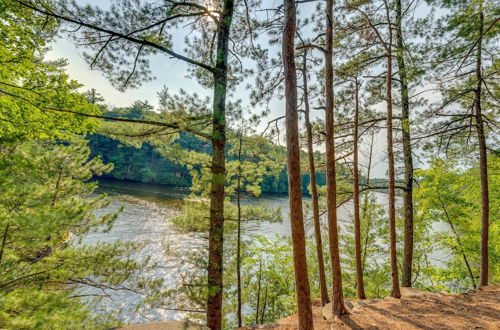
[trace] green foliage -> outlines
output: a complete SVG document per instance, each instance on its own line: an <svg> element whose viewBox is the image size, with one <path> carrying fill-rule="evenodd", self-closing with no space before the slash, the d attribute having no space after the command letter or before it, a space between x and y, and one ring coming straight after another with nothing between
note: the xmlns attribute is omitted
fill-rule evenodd
<svg viewBox="0 0 500 330"><path fill-rule="evenodd" d="M55 20L36 15L14 1L1 1L0 8L0 69L0 120L1 142L9 142L37 138L60 138L67 137L69 133L84 133L95 129L97 121L85 117L72 115L66 112L72 111L90 114L99 114L99 109L86 101L85 96L77 92L81 85L70 79L63 69L65 61L48 62L44 60L47 45L57 28Z"/></svg>
<svg viewBox="0 0 500 330"><path fill-rule="evenodd" d="M424 288L439 290L462 291L472 288L474 284L478 284L480 257L480 234L481 230L480 215L481 198L479 180L479 170L476 164L465 168L451 160L445 161L433 158L428 169L417 171L419 186L415 193L416 208L416 222L420 232L417 241L417 249L422 249L428 255L424 258L420 258L417 268L421 268L421 274L417 280L417 285ZM497 242L500 237L500 229L497 222L493 218L490 224L490 244L489 257L491 270L490 281L498 284L500 275L498 269L499 251ZM499 214L500 200L498 180L490 180L490 214ZM500 163L498 157L492 154L489 160L489 173L493 178L498 174ZM429 261L432 257L432 251L441 250L447 257L434 267L429 267ZM471 268L472 278L466 263L465 258Z"/></svg>
<svg viewBox="0 0 500 330"><path fill-rule="evenodd" d="M245 324L264 324L289 315L294 312L296 308L293 263L290 239L277 238L270 240L262 236L257 238L246 250L246 256L243 262L244 286L244 295L251 310L245 317ZM257 295L260 295L258 315L258 322L255 322L257 314Z"/></svg>
<svg viewBox="0 0 500 330"><path fill-rule="evenodd" d="M147 102L137 102L125 108L107 108L95 90L79 94L80 85L64 72L65 61L45 62L44 55L59 26L57 21L27 10L14 0L0 1L0 238L0 328L100 329L117 325L115 317L119 312L97 315L91 312L92 304L103 298L107 290L131 290L146 297L145 304L163 308L165 299L178 301L177 307L206 307L206 247L197 248L188 259L197 274L188 273L179 287L163 292L161 279L154 280L141 275L155 265L131 259L142 246L125 243L83 245L77 239L92 230L109 230L117 214L95 215L109 203L104 196L93 193L97 183L88 181L94 176L106 175L117 179L191 187L192 194L184 200L184 211L171 221L180 231L205 233L209 227L209 203L211 180L211 100L181 91L173 96L165 89L159 93L160 107L156 110ZM443 105L424 119L439 117L434 128L440 129L449 155L460 158L445 161L432 158L427 169L416 172L419 184L415 191L415 286L431 290L465 291L478 283L480 257L480 202L479 171L469 152L478 150L470 130L476 123L471 111L478 101L472 97L479 82L483 88L480 95L488 145L496 145L496 114L498 107L498 63L495 55L499 37L498 6L492 0L428 0L444 11L429 36L441 43L432 54L432 73L438 73L437 86L443 94ZM107 12L69 0L64 7L45 0L35 2L48 10L81 19L86 23L109 27L157 47L143 47L124 38L113 39L82 25L74 36L98 53L84 55L119 88L135 87L153 78L148 56L157 54L159 48L172 46L170 32L191 18L194 33L186 38L186 54L205 66L213 66L217 57L215 44L217 27L212 16L219 6L198 14L201 5L169 3L164 11L141 1L119 0ZM225 188L224 305L227 328L234 325L232 317L236 307L236 231L239 214L242 221L281 221L281 211L245 202L240 209L234 204L236 198L258 197L263 192L287 193L288 185L285 149L243 127L235 128L230 125L243 117L240 102L227 102L227 131ZM339 61L336 77L336 121L346 123L346 129L336 128L338 153L349 157L354 84L361 80L361 120L376 123L377 114L370 108L384 99L381 94L384 81L379 74L381 55L386 32L376 37L369 27L386 26L391 13L382 12L383 6L362 0L348 2L339 17L339 35L335 42ZM243 235L243 299L246 309L245 324L267 323L296 312L291 239L279 237L273 239ZM368 193L362 203L361 223L365 288L368 297L384 297L389 293L388 232L385 209ZM495 217L499 212L498 153L489 154L490 192L490 247L491 283L499 283L499 227ZM353 230L350 223L341 230L344 294L349 298L355 296L355 276ZM250 95L253 102L268 101L281 92L281 74L266 72L260 60L257 90ZM240 42L248 37L257 38L256 32L242 28L232 31L233 52L265 58L267 51L252 43L251 49ZM347 166L337 165L338 204L349 202L353 190ZM408 80L416 83L422 72L410 51L414 40L408 38L400 52L408 59ZM312 295L318 297L318 271L313 243L308 243L307 252ZM212 72L195 66L188 70L204 87L213 85ZM229 65L229 89L251 72L243 66ZM325 173L317 173L321 208L325 209ZM237 10L233 18L239 28L251 22L248 12ZM122 119L120 123L108 120L99 123L93 117L102 115ZM308 190L309 176L304 170L302 185L304 194ZM322 95L320 84L310 89L312 98ZM316 136L325 131L320 120L314 127ZM386 180L371 180L372 186L386 186ZM268 66L274 70L282 64L272 59ZM89 145L75 134L89 134ZM314 155L318 164L324 161L319 152ZM479 59L481 76L474 70ZM328 239L323 249L328 260ZM353 38L359 26L361 39ZM310 66L321 63L311 57ZM158 31L157 20L165 20ZM425 121L425 131L433 124ZM414 10L410 2L405 11ZM323 102L314 101L320 109ZM403 122L404 131L410 123Z"/></svg>
<svg viewBox="0 0 500 330"><path fill-rule="evenodd" d="M104 176L116 179L150 183L180 186L190 186L191 177L186 167L178 164L163 157L153 146L148 143L144 143L138 148L127 145L103 135L94 134L88 136L89 142L93 157L99 156L107 163L112 163L114 166L113 170Z"/></svg>
<svg viewBox="0 0 500 330"><path fill-rule="evenodd" d="M431 163L429 169L417 171L418 187L415 192L416 209L415 228L415 259L414 286L433 291L464 291L473 287L463 255L465 254L472 269L476 285L479 274L480 216L480 190L478 177L479 171L476 165L465 167L454 162L435 159ZM258 237L251 242L246 242L244 264L244 301L248 301L249 310L245 317L245 324L255 324L257 313L257 294L260 280L260 303L257 323L269 323L295 312L292 251L290 242L279 238L270 240L264 237ZM388 229L388 224L383 206L377 203L373 195L368 193L361 200L362 259L366 293L368 298L382 298L390 294L390 279ZM345 298L354 298L356 294L356 280L354 251L353 224L349 224L341 229L341 247ZM499 239L499 227L493 220L490 226L490 262L492 271L491 282L498 283L498 249L494 243ZM310 242L307 248L309 277L311 281L311 293L313 297L319 296L317 281L317 265L314 246ZM492 214L498 211L499 204L498 183L491 182L491 196ZM227 311L233 311L235 307L235 288L227 288ZM490 155L489 172L494 176L499 170L498 156ZM329 268L328 242L324 240L324 249L327 268ZM448 224L448 217L453 222L454 232ZM266 308L263 307L263 300L267 296ZM331 276L327 269L327 278ZM325 230L323 237L328 236Z"/></svg>
<svg viewBox="0 0 500 330"><path fill-rule="evenodd" d="M477 133L471 134L471 130L476 132L478 124L482 126L488 146L498 145L498 135L496 131L499 104L498 87L499 76L497 51L500 38L500 29L498 23L499 6L495 1L484 0L457 1L453 0L428 0L430 4L442 11L429 33L427 33L425 47L425 56L429 56L431 65L427 70L430 81L434 81L442 96L435 106L424 112L419 121L424 134L428 133L431 123L434 132L440 132L440 138L427 147L434 151L445 151L447 155L457 153L467 156L478 151ZM483 124L479 124L475 107L477 101L480 105Z"/></svg>
<svg viewBox="0 0 500 330"><path fill-rule="evenodd" d="M207 196L210 186L211 174L208 166L212 149L210 143L192 133L178 132L171 129L135 123L114 123L106 120L100 127L97 134L88 135L93 156L100 156L103 160L114 164L114 170L105 176L115 179L180 186L190 186L193 192ZM276 145L267 139L257 135L244 136L242 143L245 147L242 167L246 181L242 183L246 192L258 196L261 192L276 193L288 193L287 171L285 166L286 152L285 148ZM111 117L159 121L166 121L174 117L177 124L188 125L187 117L204 119L207 110L204 106L207 101L181 91L179 95L171 95L164 89L160 94L160 115L146 102L134 102L130 107L107 109L102 105L104 115ZM227 195L234 195L238 168L237 154L239 139L235 131L228 131L229 137L226 152L227 188L231 190ZM304 174L302 178L303 191L307 194L310 174ZM324 184L326 179L324 173L317 172L318 184ZM95 95L87 94L88 100L97 100ZM195 121L200 125L204 121Z"/></svg>
<svg viewBox="0 0 500 330"><path fill-rule="evenodd" d="M109 204L105 197L94 193L97 183L88 180L110 171L113 165L105 165L100 158L90 157L90 150L79 134L95 131L98 122L90 116L101 114L101 108L87 100L87 96L78 92L81 85L70 79L64 71L65 61L45 62L44 54L58 27L56 21L33 13L14 1L7 0L0 2L0 117L0 328L18 329L101 329L119 325L115 317L121 310L100 314L92 313L91 306L108 295L107 290L138 290L145 294L150 290L157 290L162 282L141 276L137 271L151 269L147 262L135 262L131 258L142 246L126 243L83 245L78 241L81 236L93 230L109 230L117 214L112 213L99 216L94 212ZM44 5L50 7L51 3L43 1Z"/></svg>
<svg viewBox="0 0 500 330"><path fill-rule="evenodd" d="M390 293L389 241L389 237L387 216L382 206L376 202L375 197L372 193L367 193L362 195L360 208L361 238L362 253L361 255L366 297L371 298L382 298L386 296ZM356 274L355 257L354 234L354 224L350 223L341 229L341 248L342 254L341 258L343 266L343 278L345 285L345 296L351 298L356 298ZM351 216L349 219L353 221Z"/></svg>
<svg viewBox="0 0 500 330"><path fill-rule="evenodd" d="M226 163L225 189L226 199L224 209L225 224L224 229L225 234L224 253L224 294L234 298L234 294L236 290L237 249L238 221L244 222L275 221L282 221L280 208L272 209L251 203L247 203L245 199L249 197L258 197L261 193L260 185L266 174L272 174L280 172L282 168L282 150L278 149L266 139L256 136L248 136L236 135L229 140ZM193 179L192 195L184 199L184 206L182 214L172 220L176 227L184 231L197 231L206 232L209 228L209 203L211 170L207 167L210 162L209 154L176 148L176 151L191 171ZM188 279L188 284L178 290L181 296L186 297L188 303L202 305L208 292L205 283L200 276L205 273L205 269L198 264L199 269L204 271ZM226 303L224 308L228 311L227 315L231 315L231 311L235 310L234 300L228 298L232 303ZM246 245L243 239L240 245L244 254L247 254ZM200 251L196 251L190 258L199 260ZM232 326L233 322L229 318L225 320L225 326ZM244 302L252 304L251 296ZM192 287L199 287L193 294ZM243 204L239 208L235 203ZM246 259L242 258L242 266ZM205 265L206 261L200 264Z"/></svg>
<svg viewBox="0 0 500 330"><path fill-rule="evenodd" d="M186 232L206 232L209 228L209 200L192 196L185 199L182 213L172 219L172 223L180 230ZM271 209L261 205L245 204L241 206L241 213L242 221L261 221L278 222L282 220L281 212L280 208ZM225 231L229 234L233 234L236 228L237 212L237 206L228 200L225 203L225 220L226 218Z"/></svg>
<svg viewBox="0 0 500 330"><path fill-rule="evenodd" d="M84 140L76 137L65 143L43 142L28 142L12 146L3 146L0 155L0 265L0 328L46 329L63 328L67 329L96 328L108 327L117 323L110 315L92 315L89 308L91 301L80 298L86 287L123 289L123 283L127 282L132 286L141 284L144 289L155 283L137 274L138 269L144 270L150 266L130 260L130 256L141 247L127 243L106 244L102 243L93 246L79 245L77 238L92 230L108 230L117 214L95 215L94 211L107 205L108 201L101 195L93 194L97 182L87 183L94 175L99 175L110 170L111 165L104 165L99 158L89 159L90 151Z"/></svg>
<svg viewBox="0 0 500 330"><path fill-rule="evenodd" d="M208 215L209 217L209 201L205 199L189 199L185 198L183 207L182 214L172 219L172 223L180 230L186 232L203 232L208 230L209 226Z"/></svg>

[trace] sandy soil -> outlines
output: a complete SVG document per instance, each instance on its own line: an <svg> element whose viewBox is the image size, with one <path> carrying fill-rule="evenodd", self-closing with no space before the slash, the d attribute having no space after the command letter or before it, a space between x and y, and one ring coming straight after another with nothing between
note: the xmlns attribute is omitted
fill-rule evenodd
<svg viewBox="0 0 500 330"><path fill-rule="evenodd" d="M388 297L383 299L349 300L346 304L350 309L350 314L336 319L332 318L331 305L322 307L317 299L314 303L313 311L314 317L314 326L316 330L331 329L475 329L500 329L500 286L490 286L479 290L461 294L450 294L434 293L404 288L401 299L397 299ZM278 321L274 324L261 326L262 329L298 329L296 314Z"/></svg>
<svg viewBox="0 0 500 330"><path fill-rule="evenodd" d="M125 330L208 330L207 327L195 324L188 321L172 321L170 322L156 322L140 324L134 324L112 329L109 330L120 330L118 329Z"/></svg>

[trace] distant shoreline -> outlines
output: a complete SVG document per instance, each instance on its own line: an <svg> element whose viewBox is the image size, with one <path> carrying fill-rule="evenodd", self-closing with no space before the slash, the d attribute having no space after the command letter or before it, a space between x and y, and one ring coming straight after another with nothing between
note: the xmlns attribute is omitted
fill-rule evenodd
<svg viewBox="0 0 500 330"><path fill-rule="evenodd" d="M167 187L176 188L184 190L189 190L192 186L183 186L168 184L145 182L127 179L118 179L113 177L105 176L98 177L94 176L91 180L92 181L104 182L108 181L113 182L122 182L126 183L146 185L150 186ZM288 196L288 193L270 192L262 191L263 194L269 195L284 196ZM386 189L382 188L378 189L371 190L378 193L387 193ZM303 192L302 196L311 197L311 195L307 192ZM399 191L402 189L396 189L396 196L400 196L402 195ZM385 180L383 179L373 179L376 180Z"/></svg>

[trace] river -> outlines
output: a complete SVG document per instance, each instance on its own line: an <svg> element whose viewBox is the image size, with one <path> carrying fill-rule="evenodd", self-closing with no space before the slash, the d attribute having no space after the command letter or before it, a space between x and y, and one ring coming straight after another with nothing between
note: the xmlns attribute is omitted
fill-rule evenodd
<svg viewBox="0 0 500 330"><path fill-rule="evenodd" d="M106 208L98 211L99 215L123 209L115 221L111 230L106 232L92 232L85 235L82 239L82 243L91 245L100 242L111 242L119 240L125 242L144 242L145 246L141 253L134 256L135 260L143 260L148 258L157 265L148 275L158 278L163 278L167 286L175 287L179 280L181 274L192 269L191 263L186 259L191 252L207 246L206 233L179 233L173 226L170 220L181 211L182 198L188 194L188 190L182 188L127 182L107 180L101 180L98 192L108 194L110 203ZM185 312L160 309L149 311L131 313L128 309L137 305L141 298L138 294L127 291L112 291L109 298L105 299L93 309L97 311L110 311L125 310L118 316L126 323L178 320L184 318ZM245 203L255 203L272 208L281 208L283 221L279 223L274 222L244 223L244 235L263 235L271 238L280 235L290 236L290 222L288 214L288 199L287 195L271 194L263 194L259 197L246 199ZM349 221L351 212L352 204L347 203L339 208L339 220L341 226ZM383 204L387 198L385 194L376 193L377 200ZM305 201L310 201L309 197L304 197Z"/></svg>

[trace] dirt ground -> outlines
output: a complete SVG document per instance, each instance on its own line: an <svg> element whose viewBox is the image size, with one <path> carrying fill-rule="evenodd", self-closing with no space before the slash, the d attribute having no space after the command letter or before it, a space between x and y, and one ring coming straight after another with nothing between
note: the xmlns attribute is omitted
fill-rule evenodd
<svg viewBox="0 0 500 330"><path fill-rule="evenodd" d="M209 330L207 327L186 321L172 321L170 322L157 322L141 324L134 324L121 327L117 328L109 329L107 330Z"/></svg>
<svg viewBox="0 0 500 330"><path fill-rule="evenodd" d="M317 299L314 303L313 311L314 317L314 326L316 330L331 329L475 329L500 329L500 286L490 286L479 290L461 294L453 294L431 293L414 289L402 288L402 299L393 298L358 300L349 300L346 304L350 310L350 314L336 319L332 318L331 305L322 307ZM296 314L278 321L274 324L262 326L259 329L298 329Z"/></svg>

